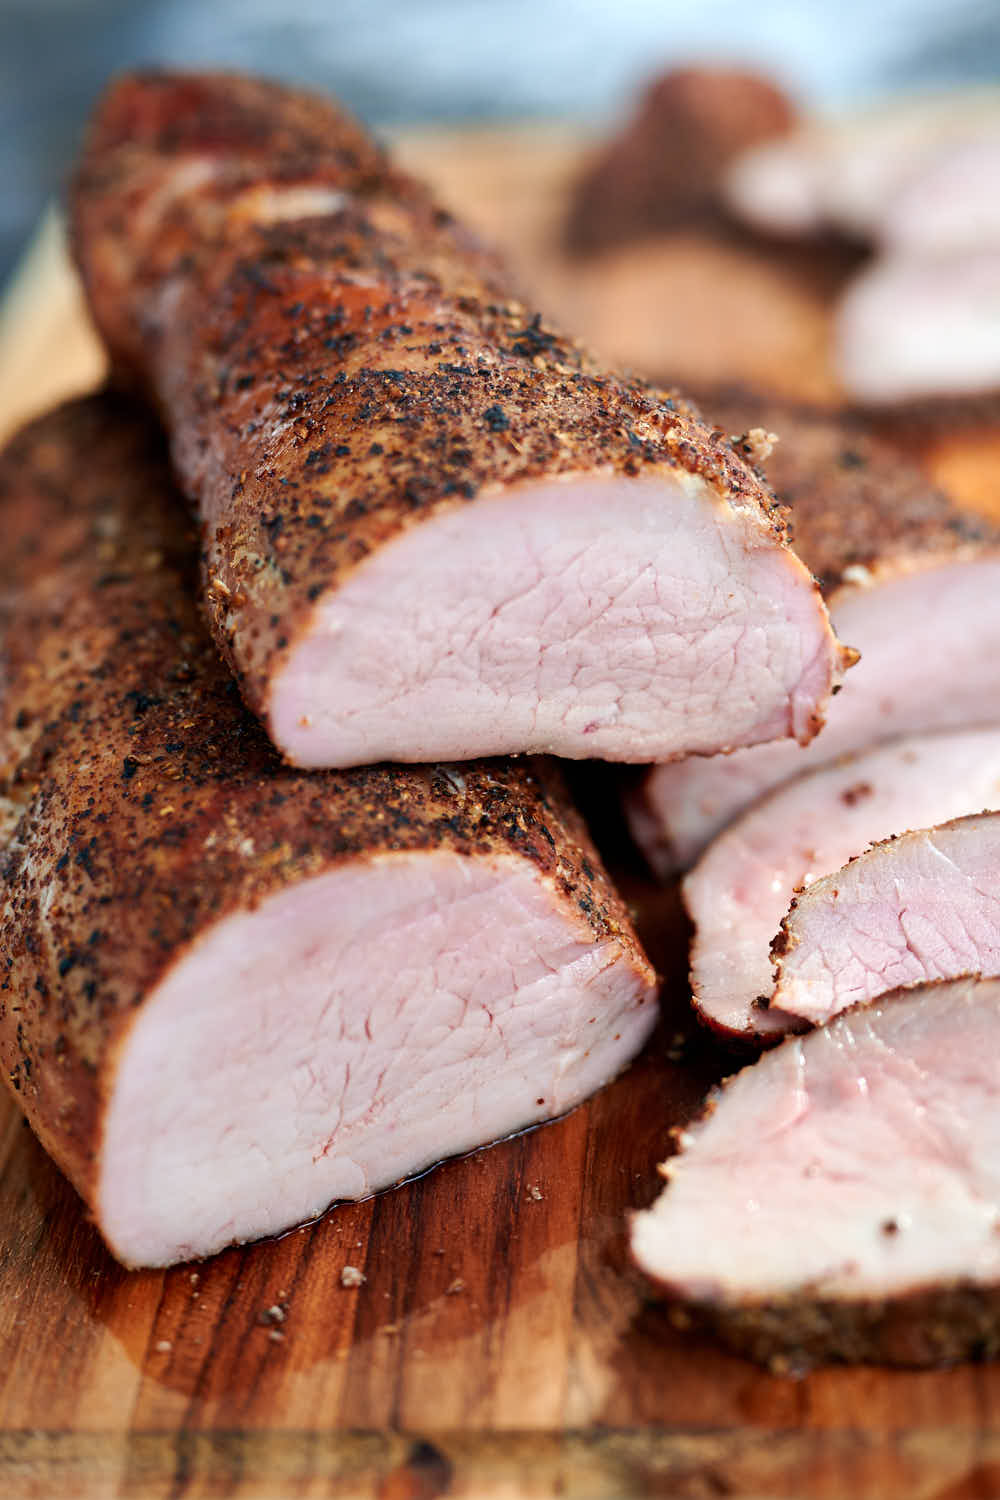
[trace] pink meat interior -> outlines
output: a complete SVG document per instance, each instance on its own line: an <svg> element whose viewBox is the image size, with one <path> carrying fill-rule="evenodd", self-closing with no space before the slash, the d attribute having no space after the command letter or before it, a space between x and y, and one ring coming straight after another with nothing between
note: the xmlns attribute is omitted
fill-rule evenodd
<svg viewBox="0 0 1000 1500"><path fill-rule="evenodd" d="M228 1244L270 1234L318 1214L334 1200L359 1198L438 1161L567 1110L618 1072L642 1044L656 1017L650 989L615 939L599 943L526 860L433 853L383 856L320 875L219 923L180 960L139 1010L117 1056L101 1154L96 1217L113 1249L126 1263L156 1265L211 1253Z"/></svg>
<svg viewBox="0 0 1000 1500"><path fill-rule="evenodd" d="M811 712L829 689L830 667L826 620L808 576L792 554L763 542L758 521L726 504L698 477L668 470L655 478L629 479L603 474L572 475L509 489L423 521L370 555L338 589L319 601L310 627L277 679L268 711L271 735L294 763L307 766L461 758L522 751L640 761L811 732Z"/></svg>

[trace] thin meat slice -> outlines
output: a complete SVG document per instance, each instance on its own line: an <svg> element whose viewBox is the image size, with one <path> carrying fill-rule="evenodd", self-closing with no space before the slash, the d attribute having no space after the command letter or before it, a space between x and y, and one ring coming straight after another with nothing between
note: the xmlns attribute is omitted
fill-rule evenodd
<svg viewBox="0 0 1000 1500"><path fill-rule="evenodd" d="M1000 391L1000 316L995 312L1000 298L1000 245L986 243L947 256L900 254L878 259L852 281L838 305L834 329L834 355L839 376L847 392L856 400L876 407L946 397L982 397Z"/></svg>
<svg viewBox="0 0 1000 1500"><path fill-rule="evenodd" d="M789 736L811 739L844 660L811 577L785 543L783 516L751 470L679 400L608 374L519 302L493 259L382 156L334 106L274 86L224 78L136 75L113 87L96 114L72 200L76 249L96 317L120 368L140 373L168 423L176 469L205 526L204 588L214 636L274 742L293 764L316 766L530 751L641 761Z"/></svg>
<svg viewBox="0 0 1000 1500"><path fill-rule="evenodd" d="M719 836L683 882L683 896L696 930L690 959L692 988L698 1013L712 1026L747 1039L773 1037L795 1024L792 1017L770 1005L775 982L771 946L796 891L838 870L870 844L913 829L922 829L973 813L1000 808L1000 729L980 729L932 736L914 736L800 777L758 804Z"/></svg>
<svg viewBox="0 0 1000 1500"><path fill-rule="evenodd" d="M807 750L788 743L742 749L724 757L697 757L651 769L633 791L628 804L633 831L652 867L663 876L690 864L720 830L753 801L792 776L894 736L996 722L1000 696L1000 534L983 519L959 509L893 447L871 435L862 420L733 391L706 392L704 408L730 433L758 432L745 443L757 453L772 430L779 438L764 461L771 482L791 511L796 548L819 579L838 632L861 650L861 660L830 707L826 727Z"/></svg>
<svg viewBox="0 0 1000 1500"><path fill-rule="evenodd" d="M964 979L897 992L800 1038L792 1038L729 1081L711 1099L703 1118L679 1136L680 1151L661 1168L669 1184L655 1205L632 1220L632 1248L638 1263L665 1291L730 1342L755 1358L805 1364L828 1358L920 1365L1000 1353L1000 1111L996 1109L997 1036L1000 1025L1000 981Z"/></svg>
<svg viewBox="0 0 1000 1500"><path fill-rule="evenodd" d="M995 310L1000 282L1000 216L996 188L1000 154L1000 98L996 91L972 91L894 108L844 125L807 128L783 142L766 144L734 161L725 184L730 206L752 224L792 235L835 229L880 247L884 254L850 281L835 312L833 363L840 384L852 400L880 409L927 402L934 425L942 420L932 403L994 398L1000 388L1000 331Z"/></svg>
<svg viewBox="0 0 1000 1500"><path fill-rule="evenodd" d="M859 240L879 240L895 218L899 200L925 180L932 189L942 161L967 152L994 150L1000 134L1000 95L995 88L963 89L935 96L895 102L847 120L809 123L784 139L760 144L748 142L748 149L733 160L724 178L723 193L732 211L752 225L768 233L798 236L835 230ZM975 236L980 203L991 196L992 182L985 170L977 179L964 172L943 199L944 218L953 243L962 200L965 244ZM938 203L931 197L925 201L928 216L934 218ZM932 237L937 231L924 229L921 239Z"/></svg>
<svg viewBox="0 0 1000 1500"><path fill-rule="evenodd" d="M0 916L0 1063L35 1131L83 1196L112 1251L127 1264L162 1265L287 1228L342 1198L358 1198L442 1159L567 1110L621 1069L654 1024L654 976L553 766L539 762L370 768L308 775L285 767L241 701L198 617L194 601L197 540L170 487L159 444L136 414L107 396L71 405L25 430L0 461L0 500L5 546L0 632L5 665L0 742L9 830Z"/></svg>
<svg viewBox="0 0 1000 1500"><path fill-rule="evenodd" d="M884 207L877 230L882 249L890 253L926 256L958 255L987 247L1000 249L1000 206L995 188L1000 176L1000 118L991 133L946 145L928 156L916 177L902 185Z"/></svg>
<svg viewBox="0 0 1000 1500"><path fill-rule="evenodd" d="M1000 817L991 813L965 817L879 843L843 868L809 885L794 901L771 948L777 971L771 1005L815 1024L825 1023L842 1010L871 1001L888 990L970 974L1000 977Z"/></svg>

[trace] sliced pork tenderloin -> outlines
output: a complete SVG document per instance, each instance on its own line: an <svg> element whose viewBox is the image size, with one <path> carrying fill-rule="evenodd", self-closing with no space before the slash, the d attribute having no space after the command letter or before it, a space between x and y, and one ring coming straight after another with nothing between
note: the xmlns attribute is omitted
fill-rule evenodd
<svg viewBox="0 0 1000 1500"><path fill-rule="evenodd" d="M565 1111L622 1069L654 1024L654 975L550 762L371 768L309 775L286 768L243 705L195 610L196 538L171 489L160 446L136 414L107 396L71 405L27 428L0 461L0 507L6 539L0 626L5 667L0 730L5 803L20 815L6 848L0 923L0 1063L33 1129L82 1194L112 1251L128 1265L162 1265L280 1230L319 1213L334 1199L361 1197L441 1159Z"/></svg>
<svg viewBox="0 0 1000 1500"><path fill-rule="evenodd" d="M892 993L800 1038L791 1038L734 1077L711 1097L703 1118L679 1135L679 1151L661 1169L669 1184L653 1207L632 1219L632 1249L642 1270L701 1322L756 1359L800 1366L832 1358L916 1366L1000 1354L1000 1111L996 1109L997 1033L1000 1026L1000 981L964 979Z"/></svg>
<svg viewBox="0 0 1000 1500"><path fill-rule="evenodd" d="M855 401L878 408L945 397L983 398L1000 392L1000 321L995 310L1000 299L1000 246L986 246L947 256L894 255L878 259L852 281L838 305L834 328L834 357L842 385Z"/></svg>
<svg viewBox="0 0 1000 1500"><path fill-rule="evenodd" d="M991 177L981 168L978 175L959 165L984 152L993 164L1000 135L1000 93L994 88L964 89L930 97L899 101L843 121L812 122L780 140L752 144L728 165L721 191L733 213L765 233L791 236L823 234L831 229L861 241L880 242L893 224L898 235L913 223L913 245L940 244L939 233L947 233L949 244L974 242L982 225L984 200L990 197ZM899 223L898 208L915 191L924 193L925 218L935 219L939 198L944 211L941 230L909 220ZM946 162L954 163L944 185L940 177Z"/></svg>
<svg viewBox="0 0 1000 1500"><path fill-rule="evenodd" d="M992 812L956 819L939 826L908 833L875 845L839 870L810 884L794 901L771 948L776 976L771 1005L815 1024L825 1023L841 1011L867 1002L892 989L971 974L1000 977L1000 816Z"/></svg>
<svg viewBox="0 0 1000 1500"><path fill-rule="evenodd" d="M845 661L811 577L785 543L783 515L749 467L678 400L609 374L517 301L496 263L379 154L334 106L271 85L169 75L123 79L100 105L72 196L76 250L95 314L118 365L142 374L170 428L175 466L205 525L204 585L214 636L274 742L293 764L314 766L528 751L640 761L790 736L810 740Z"/></svg>
<svg viewBox="0 0 1000 1500"><path fill-rule="evenodd" d="M996 188L1000 154L1000 96L995 89L942 95L840 125L814 126L740 156L729 169L724 188L730 207L752 225L792 236L836 231L875 245L882 254L849 282L833 317L833 364L840 386L852 401L880 409L928 402L930 420L937 426L953 406L992 397L994 421L1000 384L1000 338L995 311L1000 279L1000 224ZM975 419L977 404L965 416Z"/></svg>
<svg viewBox="0 0 1000 1500"><path fill-rule="evenodd" d="M958 255L987 248L1000 249L1000 208L995 187L1000 177L1000 118L992 132L942 146L923 161L919 173L900 187L883 207L878 227L879 244L884 252L912 256L940 257Z"/></svg>
<svg viewBox="0 0 1000 1500"><path fill-rule="evenodd" d="M821 582L837 631L861 650L861 660L830 707L826 727L808 749L786 743L742 749L724 757L695 757L651 769L629 793L629 816L633 831L651 866L664 877L692 863L715 834L758 797L794 775L893 736L997 721L1000 709L1000 533L985 520L959 509L893 446L871 435L864 420L724 389L701 397L705 411L730 434L755 433L746 443L752 453L762 453L772 430L780 438L763 460L770 481L791 511L796 548Z"/></svg>
<svg viewBox="0 0 1000 1500"><path fill-rule="evenodd" d="M797 1022L770 1003L775 982L771 945L797 891L838 870L875 842L909 830L923 829L982 810L1000 808L1000 729L980 729L904 739L799 777L755 806L720 835L683 882L683 898L695 927L691 958L691 982L697 1011L712 1027L746 1040L775 1038Z"/></svg>

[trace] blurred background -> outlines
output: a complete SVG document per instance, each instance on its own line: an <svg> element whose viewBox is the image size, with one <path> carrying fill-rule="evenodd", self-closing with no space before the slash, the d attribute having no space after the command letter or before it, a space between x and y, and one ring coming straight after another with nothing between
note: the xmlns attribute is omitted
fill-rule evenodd
<svg viewBox="0 0 1000 1500"><path fill-rule="evenodd" d="M652 73L674 63L736 61L761 67L794 97L822 110L847 109L887 90L996 79L1000 73L1000 4L988 0L840 0L837 5L787 0L752 7L743 0L371 0L297 0L293 6L258 0L0 0L0 279L8 274L48 198L58 192L92 99L110 72L138 62L224 66L262 71L328 88L376 127L462 121L569 120L604 129L625 112L637 86Z"/></svg>

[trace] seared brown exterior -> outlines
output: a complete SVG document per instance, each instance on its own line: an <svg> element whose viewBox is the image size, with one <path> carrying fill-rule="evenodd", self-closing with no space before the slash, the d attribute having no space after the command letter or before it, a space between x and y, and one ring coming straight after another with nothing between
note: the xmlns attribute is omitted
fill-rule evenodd
<svg viewBox="0 0 1000 1500"><path fill-rule="evenodd" d="M960 1283L889 1299L809 1301L802 1298L760 1305L710 1308L674 1305L667 1314L676 1326L708 1331L734 1350L771 1368L774 1373L802 1373L819 1364L835 1362L882 1364L918 1368L1000 1356L1000 1288Z"/></svg>
<svg viewBox="0 0 1000 1500"><path fill-rule="evenodd" d="M98 112L72 197L75 248L99 323L120 365L140 366L168 421L175 465L206 520L204 573L213 629L252 709L266 717L269 683L322 593L342 580L367 553L417 520L512 482L575 472L689 471L703 476L724 503L758 519L763 540L785 540L784 514L754 473L679 400L610 375L516 300L496 264L409 180L392 171L345 117L326 103L276 87L226 79L135 76L110 91ZM342 206L322 217L275 222L247 207L250 180L262 186L305 183L346 191ZM314 154L315 141L327 136L336 148L325 157ZM193 191L184 174L193 168L208 174ZM265 142L271 129L280 143L271 154Z"/></svg>
<svg viewBox="0 0 1000 1500"><path fill-rule="evenodd" d="M80 261L95 317L117 360L143 370L142 302L195 246L223 238L228 203L262 186L326 186L362 192L385 180L388 169L384 154L348 114L329 105L319 114L311 98L237 75L172 75L153 71L134 74L107 92L91 125L87 153L78 169L74 187L74 221ZM182 175L187 164L208 159L213 170L201 183ZM181 167L182 178L173 178L172 167Z"/></svg>
<svg viewBox="0 0 1000 1500"><path fill-rule="evenodd" d="M551 763L476 762L458 767L377 767L306 775L284 767L254 719L246 712L198 617L191 586L197 556L193 530L172 491L159 440L125 402L105 395L70 405L26 428L0 460L0 504L5 542L0 601L0 646L7 663L0 734L4 770L0 793L26 809L5 852L6 902L0 911L0 1063L33 1126L86 1196L99 1140L101 1106L117 1043L135 1007L200 933L230 912L251 908L273 891L342 863L397 850L450 849L463 856L511 853L531 860L574 912L585 938L617 937L643 977L651 977L627 916Z"/></svg>
<svg viewBox="0 0 1000 1500"><path fill-rule="evenodd" d="M962 395L945 394L935 397L916 398L878 407L858 407L858 414L884 437L902 448L923 452L945 438L961 439L996 432L1000 424L1000 390Z"/></svg>
<svg viewBox="0 0 1000 1500"><path fill-rule="evenodd" d="M746 436L755 429L777 434L779 440L760 464L768 481L790 512L794 546L828 595L850 577L849 568L876 569L887 563L956 553L1000 540L1000 531L983 518L963 510L929 480L921 468L876 433L865 418L759 395L737 387L698 393L704 415L728 434L751 462L756 461L760 438Z"/></svg>

